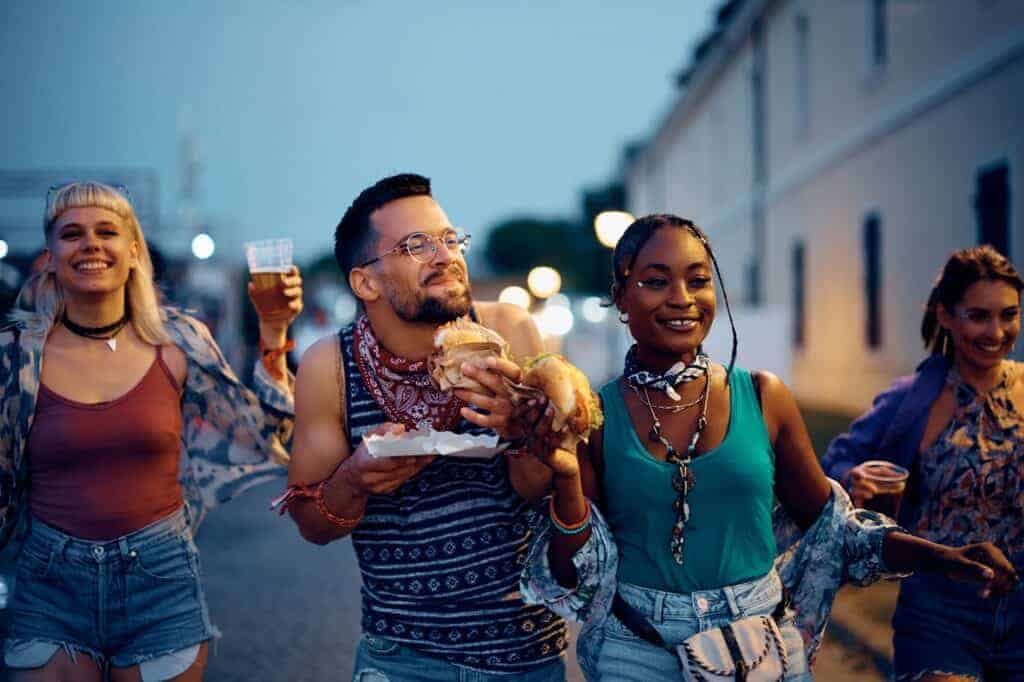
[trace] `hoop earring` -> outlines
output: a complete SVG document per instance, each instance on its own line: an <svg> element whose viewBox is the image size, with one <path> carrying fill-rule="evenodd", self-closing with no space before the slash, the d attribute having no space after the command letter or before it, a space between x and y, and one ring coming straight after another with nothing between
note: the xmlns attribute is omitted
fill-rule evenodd
<svg viewBox="0 0 1024 682"><path fill-rule="evenodd" d="M627 324L629 320L628 315L628 313L624 312L619 312L618 317L619 321L624 324Z"/></svg>

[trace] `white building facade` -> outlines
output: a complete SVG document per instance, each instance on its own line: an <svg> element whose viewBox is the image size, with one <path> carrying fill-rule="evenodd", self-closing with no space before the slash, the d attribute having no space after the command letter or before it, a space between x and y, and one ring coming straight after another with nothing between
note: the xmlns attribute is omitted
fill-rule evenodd
<svg viewBox="0 0 1024 682"><path fill-rule="evenodd" d="M708 231L732 297L750 307L788 310L788 338L740 337L743 344L785 344L790 364L783 371L801 402L817 407L858 413L897 375L910 372L923 357L919 329L924 303L938 269L953 249L991 242L1024 267L1024 101L1024 2L1010 0L735 0L722 4L714 32L698 50L670 113L626 171L627 192L632 213L672 212L694 219Z"/></svg>

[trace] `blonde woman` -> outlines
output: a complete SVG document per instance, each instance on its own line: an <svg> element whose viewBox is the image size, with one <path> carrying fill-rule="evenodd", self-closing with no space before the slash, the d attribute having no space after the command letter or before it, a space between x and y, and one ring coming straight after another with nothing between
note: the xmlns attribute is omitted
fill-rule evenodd
<svg viewBox="0 0 1024 682"><path fill-rule="evenodd" d="M12 314L13 328L0 334L0 539L5 542L17 527L22 541L4 655L14 681L97 680L201 680L209 640L218 635L209 617L199 578L197 550L191 536L196 523L213 504L282 471L292 422L292 391L283 356L287 327L301 309L301 281L296 270L284 282L290 310L274 318L258 311L264 359L255 370L255 395L239 382L203 324L181 312L159 306L146 241L126 193L100 183L82 181L57 188L48 195L44 223L46 265L24 285Z"/></svg>

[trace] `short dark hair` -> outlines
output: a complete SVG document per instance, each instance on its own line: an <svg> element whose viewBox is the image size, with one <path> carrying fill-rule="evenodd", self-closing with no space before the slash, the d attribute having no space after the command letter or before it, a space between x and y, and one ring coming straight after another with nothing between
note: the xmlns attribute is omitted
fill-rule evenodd
<svg viewBox="0 0 1024 682"><path fill-rule="evenodd" d="M953 353L948 332L938 322L937 308L940 304L951 314L970 286L978 281L987 280L1003 281L1014 287L1019 295L1024 288L1024 281L1009 259L991 246L986 245L954 251L941 269L930 294L922 321L921 334L926 349L932 353L944 354L952 361Z"/></svg>
<svg viewBox="0 0 1024 682"><path fill-rule="evenodd" d="M335 230L334 254L347 284L349 274L352 269L373 258L378 236L370 221L370 217L373 212L392 201L411 196L432 196L430 179L413 173L404 173L384 178L362 191L344 213Z"/></svg>

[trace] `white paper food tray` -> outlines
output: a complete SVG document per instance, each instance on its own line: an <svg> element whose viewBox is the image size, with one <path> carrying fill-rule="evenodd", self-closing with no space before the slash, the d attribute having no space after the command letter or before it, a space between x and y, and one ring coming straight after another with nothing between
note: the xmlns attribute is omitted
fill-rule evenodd
<svg viewBox="0 0 1024 682"><path fill-rule="evenodd" d="M429 429L422 429L404 432L398 435L371 435L364 438L369 454L375 457L411 456L436 454L446 456L468 458L490 458L506 449L508 444L499 444L497 434L483 435L460 434Z"/></svg>

